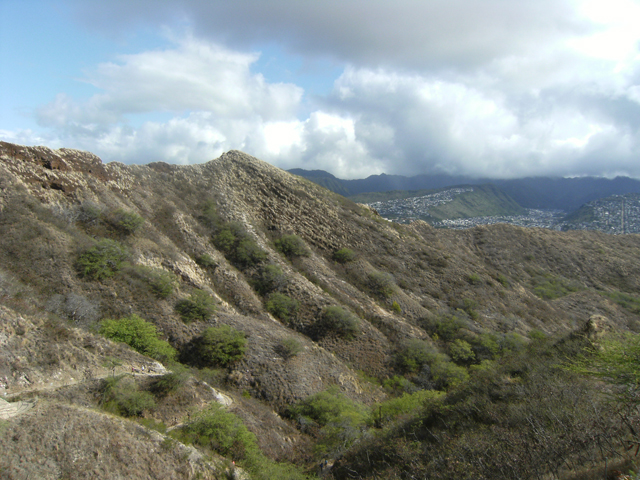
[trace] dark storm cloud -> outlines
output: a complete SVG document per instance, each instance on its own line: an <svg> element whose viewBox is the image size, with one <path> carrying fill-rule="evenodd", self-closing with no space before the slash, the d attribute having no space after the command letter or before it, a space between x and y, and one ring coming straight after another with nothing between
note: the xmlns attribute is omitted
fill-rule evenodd
<svg viewBox="0 0 640 480"><path fill-rule="evenodd" d="M589 33L593 28L590 23L576 15L572 2L558 0L539 0L532 2L505 0L487 0L480 2L473 0L397 0L393 2L380 0L328 0L318 1L278 0L266 1L246 0L224 1L196 0L187 2L114 0L109 2L94 3L78 2L79 16L92 27L110 31L126 30L135 24L162 23L172 25L188 22L196 35L211 38L235 47L246 48L269 42L280 42L291 52L307 56L311 55L328 56L354 65L367 66L393 66L412 69L439 67L471 68L511 54L523 54L543 43L548 44L565 37Z"/></svg>

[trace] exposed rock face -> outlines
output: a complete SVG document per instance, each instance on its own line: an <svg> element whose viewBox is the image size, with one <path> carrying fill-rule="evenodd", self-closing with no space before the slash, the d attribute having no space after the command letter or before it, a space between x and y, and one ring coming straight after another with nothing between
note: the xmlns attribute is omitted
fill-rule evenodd
<svg viewBox="0 0 640 480"><path fill-rule="evenodd" d="M0 142L0 380L0 394L54 388L88 378L117 374L151 362L123 345L116 345L91 332L102 319L123 317L134 313L155 324L160 335L180 351L209 326L227 324L247 334L248 347L245 356L225 373L229 391L246 392L282 413L292 403L334 385L351 398L370 403L385 397L383 389L363 379L362 373L382 380L396 374L395 354L405 341L416 337L430 343L434 325L455 315L463 319L470 337L484 330L525 334L535 327L548 333L570 331L593 315L606 315L617 328L639 328L638 316L602 294L615 291L634 292L640 291L640 240L636 235L610 236L594 232L561 232L496 225L464 231L438 231L421 221L405 227L390 223L371 210L241 152L231 151L203 165L179 166L157 163L141 166L105 163L91 153L42 147L24 147ZM128 263L111 277L96 281L81 274L76 260L103 237L121 243L128 253ZM240 225L243 232L265 255L258 263L245 265L214 241L218 232L204 216L206 205L212 206L223 225ZM261 291L258 284L265 265L278 266L284 278L277 291L298 302L299 309L287 320L276 319L267 308L270 293ZM177 302L198 290L206 291L217 303L217 312L205 321L183 322L174 308ZM321 321L325 307L339 306L357 318L358 333L351 340L327 329ZM165 297L155 295L143 278L144 268L175 274L175 289ZM286 257L275 248L275 240L293 234L303 239L310 255ZM119 230L108 219L121 210L143 218L143 226L134 233ZM215 397L194 383L192 400L185 400L183 411ZM356 260L342 264L332 259L336 249L351 248ZM290 357L278 353L283 341L296 341L300 352ZM257 418L237 401L232 406L248 418ZM380 289L379 279L390 281L389 289ZM180 409L165 407L167 419ZM261 422L252 421L257 432ZM70 325L58 327L60 319Z"/></svg>

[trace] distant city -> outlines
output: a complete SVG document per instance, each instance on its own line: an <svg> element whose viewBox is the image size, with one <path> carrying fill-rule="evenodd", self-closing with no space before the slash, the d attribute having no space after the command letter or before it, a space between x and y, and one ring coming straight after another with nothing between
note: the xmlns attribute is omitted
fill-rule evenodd
<svg viewBox="0 0 640 480"><path fill-rule="evenodd" d="M488 225L502 223L526 227L536 227L557 230L596 230L612 234L640 233L640 194L633 193L613 196L596 200L586 204L577 211L569 215L565 211L557 210L527 209L526 215L500 216L481 216L468 218L446 219L438 221L429 221L429 209L452 201L456 196L474 189L471 186L466 188L455 188L425 196L371 203L371 207L376 209L383 217L398 223L408 223L420 219L428 221L436 228L465 229L481 225Z"/></svg>

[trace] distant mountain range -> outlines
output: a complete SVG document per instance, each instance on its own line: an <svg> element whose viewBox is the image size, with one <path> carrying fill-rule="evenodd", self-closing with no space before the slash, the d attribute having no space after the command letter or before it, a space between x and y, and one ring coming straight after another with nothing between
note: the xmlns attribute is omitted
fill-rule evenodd
<svg viewBox="0 0 640 480"><path fill-rule="evenodd" d="M540 177L530 177L521 179L505 180L485 178L473 178L462 176L436 175L421 175L409 177L383 174L370 176L364 179L348 180L340 179L326 171L318 170L290 169L290 173L306 178L336 193L349 197L364 193L410 190L439 189L451 186L492 184L500 189L521 206L525 208L562 210L568 212L574 211L586 203L601 198L629 193L640 193L640 181L626 177L618 177L611 179L596 177L562 178Z"/></svg>

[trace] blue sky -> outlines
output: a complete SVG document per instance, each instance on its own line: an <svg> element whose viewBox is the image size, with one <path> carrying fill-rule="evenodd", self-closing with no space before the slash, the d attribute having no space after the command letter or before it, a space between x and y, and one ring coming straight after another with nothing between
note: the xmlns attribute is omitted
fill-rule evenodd
<svg viewBox="0 0 640 480"><path fill-rule="evenodd" d="M640 175L640 2L632 0L395 0L260 1L256 0L112 0L104 3L85 0L33 1L0 0L0 52L4 61L0 74L0 140L22 144L88 149L107 162L142 163L161 161L183 164L204 162L236 148L283 168L325 169L342 178L360 178L379 173L400 174L444 173L506 178L539 175Z"/></svg>

